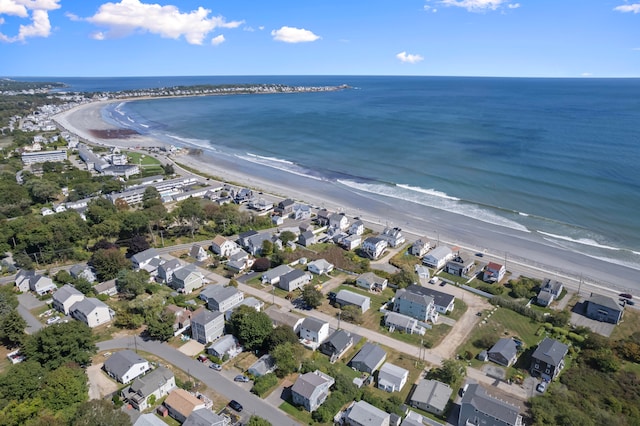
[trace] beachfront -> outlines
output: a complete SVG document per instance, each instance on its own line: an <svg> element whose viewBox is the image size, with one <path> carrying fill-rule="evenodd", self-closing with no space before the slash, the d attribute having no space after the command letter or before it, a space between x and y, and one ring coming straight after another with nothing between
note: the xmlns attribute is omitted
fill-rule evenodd
<svg viewBox="0 0 640 426"><path fill-rule="evenodd" d="M374 226L394 225L403 228L404 233L415 239L425 235L452 245L457 245L472 251L486 251L488 257L507 264L509 269L520 268L528 271L531 276L554 276L578 288L581 275L586 284L595 284L617 292L624 291L638 292L636 270L593 258L561 248L541 243L539 236L525 232L492 225L442 210L435 209L405 201L360 193L336 183L297 175L260 164L250 159L212 153L205 150L201 155L182 155L178 157L169 156L168 159L203 173L284 197L289 197L321 207L359 217ZM116 128L102 119L101 109L105 106L105 102L96 102L61 113L55 119L59 125L93 144L142 149L166 144L147 136L136 135L121 139L100 139L91 131ZM589 291L585 284L581 289L583 293Z"/></svg>

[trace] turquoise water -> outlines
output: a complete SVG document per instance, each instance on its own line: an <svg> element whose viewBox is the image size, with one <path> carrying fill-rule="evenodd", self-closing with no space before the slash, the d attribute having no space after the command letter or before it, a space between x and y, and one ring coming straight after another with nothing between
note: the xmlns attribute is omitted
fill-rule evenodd
<svg viewBox="0 0 640 426"><path fill-rule="evenodd" d="M154 87L178 84L246 82L315 85L349 84L353 89L335 92L272 95L184 98L130 102L112 106L103 113L111 120L174 143L194 145L245 161L264 164L285 173L295 173L326 180L354 191L413 202L471 217L509 230L536 233L542 239L594 256L633 266L640 264L640 174L637 170L640 158L640 79L534 79L410 77L343 77L262 77L115 79L93 82L83 80L72 87L112 89L121 88Z"/></svg>

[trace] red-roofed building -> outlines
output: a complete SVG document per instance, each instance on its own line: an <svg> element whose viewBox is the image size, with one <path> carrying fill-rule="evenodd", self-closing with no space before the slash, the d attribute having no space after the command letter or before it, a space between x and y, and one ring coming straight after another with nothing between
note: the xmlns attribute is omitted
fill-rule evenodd
<svg viewBox="0 0 640 426"><path fill-rule="evenodd" d="M503 279L506 272L506 266L492 262L491 262L486 265L483 274L483 281L492 283L495 282L499 282Z"/></svg>

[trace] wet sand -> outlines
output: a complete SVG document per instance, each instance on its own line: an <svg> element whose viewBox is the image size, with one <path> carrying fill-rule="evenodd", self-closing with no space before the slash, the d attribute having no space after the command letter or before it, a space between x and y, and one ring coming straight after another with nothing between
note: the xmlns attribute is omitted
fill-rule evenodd
<svg viewBox="0 0 640 426"><path fill-rule="evenodd" d="M507 264L507 269L536 277L548 277L562 281L576 288L582 276L584 284L581 289L583 294L593 291L627 292L640 293L640 285L636 277L639 271L551 245L536 234L505 228L449 212L407 202L366 193L359 193L338 183L293 174L212 150L203 151L200 155L170 155L169 159L211 176L280 196L291 198L331 210L345 213L351 217L359 217L373 227L397 226L403 229L409 242L423 236L451 245L456 245L471 252L485 252L482 262L491 260ZM134 134L118 134L118 128L104 121L100 112L107 102L96 102L78 107L55 116L55 120L60 126L94 144L127 148L140 148L169 145L144 135Z"/></svg>

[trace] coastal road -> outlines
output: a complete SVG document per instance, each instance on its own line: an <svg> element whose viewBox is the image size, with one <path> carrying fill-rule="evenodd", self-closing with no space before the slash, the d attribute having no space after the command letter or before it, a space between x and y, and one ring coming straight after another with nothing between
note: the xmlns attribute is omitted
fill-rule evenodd
<svg viewBox="0 0 640 426"><path fill-rule="evenodd" d="M119 349L134 349L137 345L138 349L154 354L167 362L195 377L211 389L230 400L236 400L242 404L245 412L250 415L254 414L266 419L274 425L300 425L297 421L289 417L285 413L256 396L250 393L238 384L218 372L211 369L206 365L195 360L168 345L153 341L146 341L136 336L119 338L97 343L99 351L111 351Z"/></svg>

